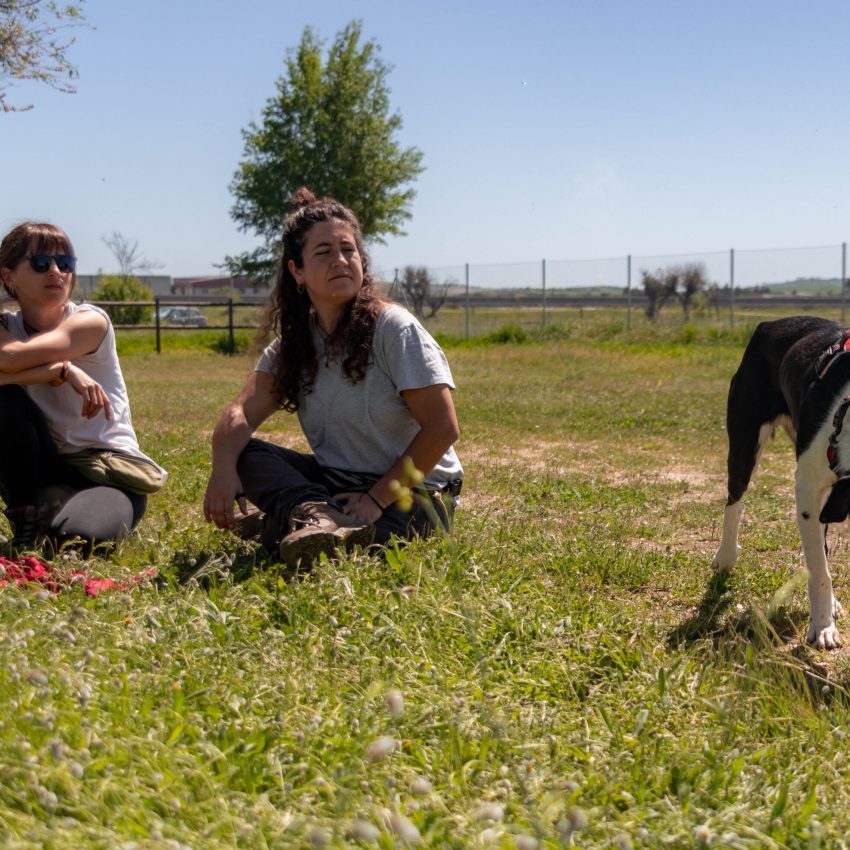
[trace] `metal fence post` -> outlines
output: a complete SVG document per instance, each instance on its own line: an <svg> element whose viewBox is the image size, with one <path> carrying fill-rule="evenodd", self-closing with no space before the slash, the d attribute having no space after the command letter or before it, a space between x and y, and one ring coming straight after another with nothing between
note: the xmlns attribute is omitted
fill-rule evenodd
<svg viewBox="0 0 850 850"><path fill-rule="evenodd" d="M156 351L157 355L161 353L160 323L160 298L157 296L154 303L155 307L155 329Z"/></svg>
<svg viewBox="0 0 850 850"><path fill-rule="evenodd" d="M546 328L546 261L544 257L542 261L541 273L542 277L542 308L541 327Z"/></svg>
<svg viewBox="0 0 850 850"><path fill-rule="evenodd" d="M632 300L631 277L631 255L627 255L627 328L631 328Z"/></svg>
<svg viewBox="0 0 850 850"><path fill-rule="evenodd" d="M231 355L235 353L234 320L234 308L233 299L231 296L228 300L228 318L229 340L229 352Z"/></svg>
<svg viewBox="0 0 850 850"><path fill-rule="evenodd" d="M470 310L470 287L469 264L468 261L465 265L465 340L470 338L469 318Z"/></svg>
<svg viewBox="0 0 850 850"><path fill-rule="evenodd" d="M734 289L735 273L734 252L734 248L730 248L730 298L729 302L730 316L730 328L734 328Z"/></svg>

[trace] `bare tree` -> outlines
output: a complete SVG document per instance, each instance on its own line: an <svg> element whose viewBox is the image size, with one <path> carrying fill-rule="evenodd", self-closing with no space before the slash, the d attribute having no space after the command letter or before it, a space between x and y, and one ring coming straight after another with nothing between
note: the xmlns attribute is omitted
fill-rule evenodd
<svg viewBox="0 0 850 850"><path fill-rule="evenodd" d="M657 317L665 303L671 298L675 296L678 282L678 275L658 269L654 275L645 270L641 270L643 286L647 300L645 312L648 319L652 320Z"/></svg>
<svg viewBox="0 0 850 850"><path fill-rule="evenodd" d="M449 283L437 284L426 267L406 266L403 271L399 286L407 302L412 308L416 316L421 319L426 319L435 316L447 299Z"/></svg>
<svg viewBox="0 0 850 850"><path fill-rule="evenodd" d="M686 320L690 319L690 309L695 298L707 289L708 283L706 269L704 263L692 263L682 265L679 269L680 287L678 295Z"/></svg>
<svg viewBox="0 0 850 850"><path fill-rule="evenodd" d="M26 111L33 108L32 104L19 106L8 103L6 91L15 81L28 80L42 82L63 93L75 93L72 81L79 75L65 53L74 42L74 37L63 37L68 29L84 24L82 1L66 5L54 0L0 0L0 106L3 112Z"/></svg>
<svg viewBox="0 0 850 850"><path fill-rule="evenodd" d="M690 263L686 264L669 266L664 269L658 269L654 275L642 269L643 285L647 300L646 317L653 320L660 312L664 304L672 298L676 297L681 304L686 321L690 316L690 310L696 297L708 288L708 281L704 263Z"/></svg>
<svg viewBox="0 0 850 850"><path fill-rule="evenodd" d="M142 273L164 267L161 263L149 260L139 252L138 240L131 240L118 231L114 231L108 236L101 237L103 242L109 249L117 262L120 276L126 279Z"/></svg>

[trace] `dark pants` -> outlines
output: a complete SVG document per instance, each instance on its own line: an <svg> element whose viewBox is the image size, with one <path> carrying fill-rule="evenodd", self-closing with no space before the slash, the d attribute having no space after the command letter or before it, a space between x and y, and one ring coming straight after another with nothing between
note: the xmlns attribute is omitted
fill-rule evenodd
<svg viewBox="0 0 850 850"><path fill-rule="evenodd" d="M95 485L77 470L63 462L51 435L44 414L20 385L0 386L0 495L10 509L36 505L44 511L46 526L43 531L60 540L79 537L89 542L111 541L126 537L143 516L146 505L146 497L119 488Z"/></svg>
<svg viewBox="0 0 850 850"><path fill-rule="evenodd" d="M274 549L289 530L290 515L295 507L305 502L323 501L342 511L342 507L332 496L341 492L366 492L381 476L337 470L321 467L314 456L301 453L253 438L240 455L237 470L246 496L267 515L261 541L267 549ZM385 545L392 535L405 539L432 534L434 530L433 517L416 499L410 512L406 512L393 505L387 508L376 524L375 544ZM448 528L453 515L453 506L445 503L439 494L423 491L422 496L430 502L444 527Z"/></svg>

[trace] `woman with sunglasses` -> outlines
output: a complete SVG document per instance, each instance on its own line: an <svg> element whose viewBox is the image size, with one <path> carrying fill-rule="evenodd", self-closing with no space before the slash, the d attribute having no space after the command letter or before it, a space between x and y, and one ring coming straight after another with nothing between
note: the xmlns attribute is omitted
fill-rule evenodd
<svg viewBox="0 0 850 850"><path fill-rule="evenodd" d="M73 303L70 298L76 283L76 261L70 239L55 225L27 222L12 229L0 243L0 282L20 309L0 314L0 495L6 503L5 513L12 530L11 550L16 553L33 549L43 533L55 541L80 537L89 544L122 539L141 520L147 497L126 487L97 485L73 460L99 449L148 464L164 477L164 472L140 451L131 421L128 398L117 355L114 331L106 313L94 305Z"/></svg>
<svg viewBox="0 0 850 850"><path fill-rule="evenodd" d="M372 281L359 223L353 212L331 198L316 199L306 187L296 192L282 235L283 251L272 296L267 330L276 333L237 397L221 414L212 437L212 469L204 502L205 517L221 528L229 528L247 537L253 532L289 566L307 565L323 552L330 557L337 548L387 543L392 535L402 539L428 535L438 523L449 525L463 472L453 446L459 433L452 395L454 384L446 358L437 343L408 311L381 299ZM251 437L262 422L280 409L296 414L313 453L305 454ZM400 498L400 481L419 482L414 499ZM246 513L247 497L262 513ZM239 504L244 516L234 516L234 501Z"/></svg>

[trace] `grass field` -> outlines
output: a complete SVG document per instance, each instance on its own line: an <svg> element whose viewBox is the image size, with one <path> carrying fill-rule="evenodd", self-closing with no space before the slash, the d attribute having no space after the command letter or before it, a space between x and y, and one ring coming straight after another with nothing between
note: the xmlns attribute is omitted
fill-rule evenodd
<svg viewBox="0 0 850 850"><path fill-rule="evenodd" d="M531 848L833 848L844 847L850 826L848 735L850 667L845 652L817 653L800 643L808 622L798 538L793 519L792 450L784 441L772 445L749 496L738 568L727 581L711 577L724 496L724 395L750 329L744 324L623 324L622 317L598 315L573 318L521 344L468 343L447 348L457 383L465 489L453 536L372 557L320 563L310 574L286 575L237 538L204 525L200 508L208 470L209 435L217 413L240 385L253 360L187 349L158 356L124 351L123 364L142 446L172 472L134 537L113 554L79 564L69 552L59 564L119 578L156 565L161 582L88 599L77 589L54 594L14 586L0 590L0 844L5 848L254 848L394 846ZM843 526L829 532L837 596L848 606L848 536ZM303 446L296 424L283 414L264 427L264 437Z"/></svg>

